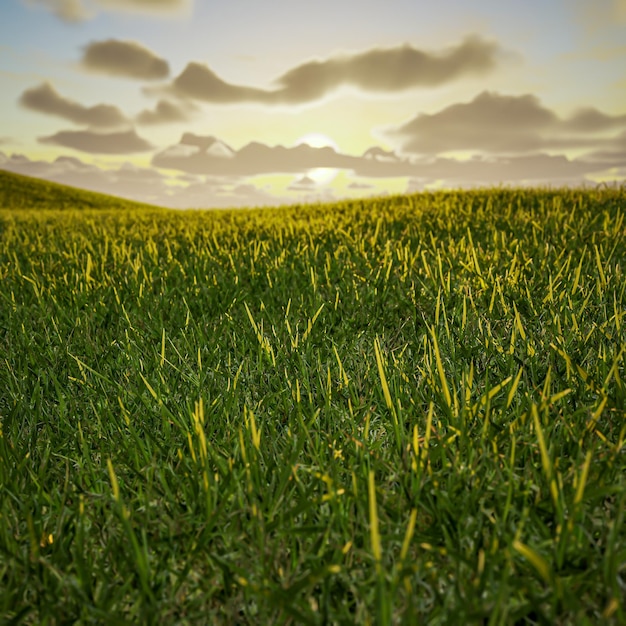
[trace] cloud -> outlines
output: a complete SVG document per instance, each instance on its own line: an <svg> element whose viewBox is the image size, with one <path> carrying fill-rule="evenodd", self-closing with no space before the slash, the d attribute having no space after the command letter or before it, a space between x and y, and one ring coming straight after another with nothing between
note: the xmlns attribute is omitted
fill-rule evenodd
<svg viewBox="0 0 626 626"><path fill-rule="evenodd" d="M290 147L279 145L270 146L256 141L250 142L237 151L214 136L201 136L186 132L178 143L155 154L152 160L153 166L182 171L189 174L236 177L241 178L266 174L302 174L310 170L320 168L328 168L349 170L366 177L388 177L411 176L415 171L415 165L408 159L403 159L392 153L376 148L370 149L361 156L355 156L336 152L331 146L313 147L305 143Z"/></svg>
<svg viewBox="0 0 626 626"><path fill-rule="evenodd" d="M168 184L181 177L171 178L153 168L141 168L126 162L117 168L104 169L92 164L88 164L75 157L60 156L52 162L31 160L26 156L15 154L8 156L0 151L0 168L5 170L128 199L174 208L220 208L258 206L274 206L278 204L292 202L290 199L272 194L252 184L204 177L185 177L189 184L185 186Z"/></svg>
<svg viewBox="0 0 626 626"><path fill-rule="evenodd" d="M287 189L291 191L305 191L309 192L316 187L316 183L313 179L305 175L298 178L291 183Z"/></svg>
<svg viewBox="0 0 626 626"><path fill-rule="evenodd" d="M272 206L284 200L266 192L252 184L242 183L230 187L224 186L216 189L218 197L214 198L212 206L219 206L223 207L236 206Z"/></svg>
<svg viewBox="0 0 626 626"><path fill-rule="evenodd" d="M586 0L575 0L571 5L574 9L578 20L588 33L595 34L601 30L605 30L612 27L619 27L626 23L626 0L594 0L593 4Z"/></svg>
<svg viewBox="0 0 626 626"><path fill-rule="evenodd" d="M81 63L82 67L90 71L102 73L114 76L120 76L144 80L165 79L169 74L169 66L167 62L148 49L133 41L123 41L112 39L92 42L85 47Z"/></svg>
<svg viewBox="0 0 626 626"><path fill-rule="evenodd" d="M300 104L317 100L344 86L354 87L366 92L383 93L393 93L419 87L434 87L468 76L481 76L496 68L502 52L497 44L471 35L458 44L436 52L423 51L408 45L389 48L376 48L359 53L337 55L324 60L315 60L304 63L289 70L275 81L276 88L270 90L228 83L207 66L194 62L189 63L180 75L166 89L180 96L216 103L256 102L269 105L282 104Z"/></svg>
<svg viewBox="0 0 626 626"><path fill-rule="evenodd" d="M148 151L154 148L151 144L136 134L135 130L129 130L105 133L88 130L68 131L61 131L51 136L38 138L39 143L50 144L65 147L92 154L114 154L121 155Z"/></svg>
<svg viewBox="0 0 626 626"><path fill-rule="evenodd" d="M183 71L166 90L183 97L196 99L214 103L232 103L248 101L253 102L264 102L269 103L274 93L260 89L231 84L224 81L206 66L196 62L190 62Z"/></svg>
<svg viewBox="0 0 626 626"><path fill-rule="evenodd" d="M138 114L136 118L137 123L145 125L152 125L169 123L187 121L189 120L189 105L184 107L178 104L165 100L159 100L156 105L154 110L145 110Z"/></svg>
<svg viewBox="0 0 626 626"><path fill-rule="evenodd" d="M96 127L113 127L127 124L128 120L118 108L111 105L101 104L90 107L86 107L78 103L63 97L54 89L50 83L46 82L37 87L32 88L23 92L19 100L20 105L31 110L50 115L61 117L74 123Z"/></svg>
<svg viewBox="0 0 626 626"><path fill-rule="evenodd" d="M76 124L88 126L92 128L110 128L128 127L131 121L120 109L112 105L103 104L87 107L60 95L48 82L24 91L19 100L20 106L34 111L63 118ZM159 100L151 111L147 109L139 113L135 119L137 123L144 125L153 125L189 121L192 112L196 110L195 106L188 102L181 104L166 100Z"/></svg>
<svg viewBox="0 0 626 626"><path fill-rule="evenodd" d="M516 96L503 95L485 90L469 102L453 104L433 114L421 113L402 125L388 129L383 133L406 153L431 155L453 151L471 151L487 153L519 153L553 148L592 147L602 140L592 133L626 127L626 115L611 116L592 108L581 109L566 119L561 119L556 113L542 105L537 97L531 94Z"/></svg>
<svg viewBox="0 0 626 626"><path fill-rule="evenodd" d="M394 92L416 87L431 87L441 85L467 75L482 75L495 68L498 45L472 35L457 45L436 53L422 51L408 45L392 48L370 50L359 54L340 56L323 61L311 61L289 71L278 80L287 99L296 102L308 101L320 98L330 91L342 85L352 85L371 92Z"/></svg>
<svg viewBox="0 0 626 626"><path fill-rule="evenodd" d="M350 167L353 157L337 153L330 147L316 148L303 144L289 148L282 146L268 146L259 142L252 142L237 151L215 137L195 135L191 133L185 133L179 143L164 150L155 155L152 162L154 166L180 170L187 173L220 176L236 176L240 177L274 173L298 173L317 167L321 161L328 167Z"/></svg>
<svg viewBox="0 0 626 626"><path fill-rule="evenodd" d="M174 13L187 12L191 10L194 0L93 0L89 3L84 0L22 0L29 4L42 6L64 21L71 22L81 22L92 18L97 14L98 10L111 11L131 12L152 15L170 15Z"/></svg>
<svg viewBox="0 0 626 626"><path fill-rule="evenodd" d="M463 161L447 158L424 159L417 161L400 158L378 148L369 149L370 156L343 156L350 160L356 175L363 178L384 176L405 177L408 182L408 191L420 190L433 185L444 188L460 188L504 184L525 185L532 184L569 185L592 184L589 175L610 170L609 178L622 181L625 175L626 133L608 151L595 153L575 159L538 153L532 155L479 157ZM274 194L236 176L187 174L172 176L155 168L144 168L126 163L117 168L105 169L86 163L75 157L61 156L52 162L30 160L27 156L15 154L8 156L0 151L0 168L24 174L122 197L169 207L196 208L250 206L268 206L293 203L293 198ZM303 192L301 200L314 202L334 199L330 192L312 184L311 178L304 175L295 180L290 191ZM347 188L360 196L368 184L363 180L352 184ZM328 165L325 154L318 153L317 166ZM233 152L233 156L221 156L225 161L236 161L238 152ZM198 138L198 142L210 148L217 140L207 146L208 138ZM380 152L387 155L383 161ZM372 158L371 154L377 154L379 158Z"/></svg>
<svg viewBox="0 0 626 626"><path fill-rule="evenodd" d="M427 182L444 181L447 186L466 185L479 180L483 184L532 181L538 184L546 184L564 180L583 182L588 176L623 166L626 149L626 132L620 141L614 139L605 144L611 150L601 153L592 152L577 159L570 159L563 155L551 155L536 151L528 154L480 156L467 160L441 157L403 157L379 147L372 147L359 156L338 153L330 147L316 148L303 144L294 147L270 146L254 141L237 151L213 136L201 136L185 133L179 143L154 155L152 162L153 166L177 170L193 175L241 178L274 173L292 173L304 176L291 184L300 191L307 183L306 172L318 168L333 168L345 170L365 179L402 178L422 179Z"/></svg>
<svg viewBox="0 0 626 626"><path fill-rule="evenodd" d="M598 132L626 126L626 115L610 116L592 107L588 107L577 110L569 119L563 121L562 125L563 129L571 130L579 132Z"/></svg>
<svg viewBox="0 0 626 626"><path fill-rule="evenodd" d="M626 171L626 130L621 134L606 141L602 147L596 150L587 153L584 157L586 161L596 164L602 164L603 168L607 169L621 169L622 172Z"/></svg>
<svg viewBox="0 0 626 626"><path fill-rule="evenodd" d="M85 8L82 0L27 0L28 4L42 5L62 20L69 22L79 22L88 18L89 14Z"/></svg>
<svg viewBox="0 0 626 626"><path fill-rule="evenodd" d="M586 175L598 171L598 167L581 160L570 160L562 155L550 155L539 153L528 155L507 157L487 158L479 157L464 161L445 158L438 158L429 163L425 163L416 168L420 178L432 181L439 181L445 186L488 185L530 183L537 184L568 180L576 184L583 182Z"/></svg>
<svg viewBox="0 0 626 626"><path fill-rule="evenodd" d="M52 162L31 160L24 156L14 154L2 161L0 152L0 168L7 170L97 192L105 193L143 202L158 204L167 197L168 187L166 183L167 179L157 170L150 168L140 168L125 162L120 167L106 170L92 164L86 164L76 157L60 156Z"/></svg>
<svg viewBox="0 0 626 626"><path fill-rule="evenodd" d="M96 0L102 7L109 10L117 10L127 12L131 12L154 15L169 15L179 13L184 13L190 11L194 4L194 0Z"/></svg>

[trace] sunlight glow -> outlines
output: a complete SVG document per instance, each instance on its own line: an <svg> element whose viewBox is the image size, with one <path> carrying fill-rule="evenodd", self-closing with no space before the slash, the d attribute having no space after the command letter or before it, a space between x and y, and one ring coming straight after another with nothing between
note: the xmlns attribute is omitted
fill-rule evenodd
<svg viewBox="0 0 626 626"><path fill-rule="evenodd" d="M323 134L314 132L302 136L296 141L295 146L305 144L315 148L331 147L334 151L339 152L339 148L335 141ZM322 167L310 169L305 174L314 181L318 185L326 185L333 181L339 170L335 168Z"/></svg>

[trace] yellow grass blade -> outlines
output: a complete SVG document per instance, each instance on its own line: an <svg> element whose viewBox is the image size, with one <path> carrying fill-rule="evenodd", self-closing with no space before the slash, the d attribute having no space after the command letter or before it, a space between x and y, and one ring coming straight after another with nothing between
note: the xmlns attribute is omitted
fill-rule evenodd
<svg viewBox="0 0 626 626"><path fill-rule="evenodd" d="M451 409L452 407L452 401L443 366L439 349L437 338L433 328L431 328L431 334L433 341L433 345L435 353L436 364L441 386L447 406Z"/></svg>
<svg viewBox="0 0 626 626"><path fill-rule="evenodd" d="M598 247L594 244L595 254L596 266L597 266L601 284L603 288L606 288L607 283L605 275L602 264L602 259Z"/></svg>
<svg viewBox="0 0 626 626"><path fill-rule="evenodd" d="M417 513L417 509L413 508L410 515L409 521L403 542L400 555L400 561L404 562L407 556L411 541L414 533L416 521Z"/></svg>
<svg viewBox="0 0 626 626"><path fill-rule="evenodd" d="M506 408L509 409L511 405L519 384L523 373L523 367L520 368L515 378L507 396Z"/></svg>
<svg viewBox="0 0 626 626"><path fill-rule="evenodd" d="M531 411L536 434L540 450L542 465L548 481L552 475L552 467L545 441L538 414L536 405L533 404Z"/></svg>
<svg viewBox="0 0 626 626"><path fill-rule="evenodd" d="M386 404L388 408L392 411L394 410L389 388L384 369L378 338L375 338L374 345L376 360L380 379Z"/></svg>
<svg viewBox="0 0 626 626"><path fill-rule="evenodd" d="M522 324L520 316L514 303L515 320L515 324L519 332L519 333L523 340L526 340L526 333Z"/></svg>
<svg viewBox="0 0 626 626"><path fill-rule="evenodd" d="M119 502L120 498L120 494L119 485L116 474L114 470L112 462L109 457L107 460L107 467L113 493L113 497L116 502Z"/></svg>
<svg viewBox="0 0 626 626"><path fill-rule="evenodd" d="M608 400L608 396L605 395L602 399L598 407L592 414L587 426L588 431L592 431L595 427L601 415Z"/></svg>
<svg viewBox="0 0 626 626"><path fill-rule="evenodd" d="M578 483L574 500L574 505L579 504L582 500L587 479L592 456L592 452L591 450L587 452L581 473Z"/></svg>
<svg viewBox="0 0 626 626"><path fill-rule="evenodd" d="M382 556L381 541L379 531L379 522L377 513L377 509L374 472L370 470L368 476L369 515L370 527L370 536L373 554L376 561L377 570L380 571Z"/></svg>
<svg viewBox="0 0 626 626"><path fill-rule="evenodd" d="M156 392L141 372L139 372L139 374L142 380L146 386L148 390L153 397L154 399L158 399Z"/></svg>
<svg viewBox="0 0 626 626"><path fill-rule="evenodd" d="M333 350L338 364L340 375L342 381L343 387L348 387L349 383L348 377L341 360L337 351L336 346L333 345Z"/></svg>
<svg viewBox="0 0 626 626"><path fill-rule="evenodd" d="M528 546L518 540L514 540L512 546L516 551L529 561L546 584L551 584L551 574L548 562L539 554Z"/></svg>
<svg viewBox="0 0 626 626"><path fill-rule="evenodd" d="M246 420L254 448L258 451L260 449L261 435L261 431L257 427L255 417L253 411L244 407L244 412L247 418Z"/></svg>
<svg viewBox="0 0 626 626"><path fill-rule="evenodd" d="M312 330L313 326L321 313L325 305L322 302L322 304L311 319L310 319L308 323L307 328L302 337L302 342L306 341Z"/></svg>

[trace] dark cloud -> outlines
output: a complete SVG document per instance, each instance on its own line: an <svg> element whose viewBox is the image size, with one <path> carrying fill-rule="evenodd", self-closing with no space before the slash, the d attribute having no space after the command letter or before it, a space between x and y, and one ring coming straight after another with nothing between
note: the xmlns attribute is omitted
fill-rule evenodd
<svg viewBox="0 0 626 626"><path fill-rule="evenodd" d="M289 70L275 81L277 88L268 90L228 83L206 66L192 61L168 88L180 96L216 103L255 102L266 104L299 104L317 100L343 86L355 87L364 91L383 93L391 93L418 87L431 87L441 85L465 76L482 75L494 69L498 63L500 52L499 45L472 35L456 45L437 52L422 51L409 45L390 48L377 48L360 53L339 55L323 60L309 61Z"/></svg>
<svg viewBox="0 0 626 626"><path fill-rule="evenodd" d="M50 144L70 148L92 154L114 154L121 155L148 151L154 148L151 144L136 134L135 129L123 131L105 133L88 130L70 131L61 131L51 136L38 138L39 143Z"/></svg>
<svg viewBox="0 0 626 626"><path fill-rule="evenodd" d="M165 79L169 74L169 66L167 62L148 49L133 41L123 41L112 39L102 41L92 42L85 47L81 64L86 70L117 76L129 77L135 79L148 80Z"/></svg>
<svg viewBox="0 0 626 626"><path fill-rule="evenodd" d="M189 105L184 106L165 100L159 100L156 105L154 110L145 110L138 114L136 118L137 123L145 125L152 125L187 121L191 118L189 112L190 108Z"/></svg>
<svg viewBox="0 0 626 626"><path fill-rule="evenodd" d="M118 108L111 105L103 104L87 107L61 96L50 84L46 82L37 87L29 89L23 92L19 100L20 105L31 110L50 115L61 117L77 124L95 127L113 127L127 124L128 120Z"/></svg>
<svg viewBox="0 0 626 626"><path fill-rule="evenodd" d="M490 153L519 153L553 148L592 147L600 141L593 133L626 126L626 115L610 116L592 108L580 110L567 119L562 119L555 113L541 104L538 98L531 94L512 96L485 91L469 102L453 104L434 114L419 114L409 121L386 132L389 138L396 141L404 152L425 155L433 155L450 151L465 150Z"/></svg>

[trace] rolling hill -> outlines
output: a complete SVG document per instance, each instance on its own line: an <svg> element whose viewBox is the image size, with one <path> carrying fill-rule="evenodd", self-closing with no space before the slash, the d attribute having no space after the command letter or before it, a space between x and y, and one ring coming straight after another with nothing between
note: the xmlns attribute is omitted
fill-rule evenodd
<svg viewBox="0 0 626 626"><path fill-rule="evenodd" d="M32 209L57 210L79 209L102 210L120 209L124 210L145 208L154 209L158 207L64 185L46 180L30 177L3 170L0 170L0 209L17 209L21 210Z"/></svg>

